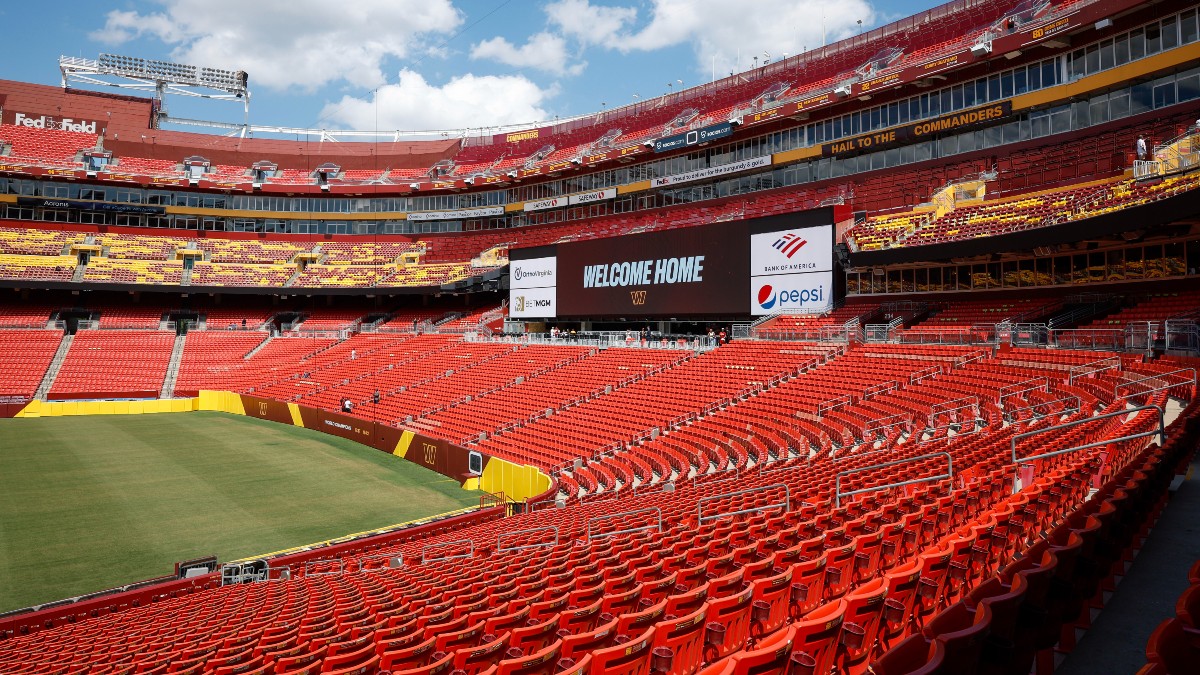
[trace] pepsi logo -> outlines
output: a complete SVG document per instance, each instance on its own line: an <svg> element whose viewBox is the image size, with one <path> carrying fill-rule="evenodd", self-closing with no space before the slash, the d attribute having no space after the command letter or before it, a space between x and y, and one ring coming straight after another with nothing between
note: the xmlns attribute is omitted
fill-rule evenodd
<svg viewBox="0 0 1200 675"><path fill-rule="evenodd" d="M776 296L772 286L768 284L761 286L757 295L757 303L764 309L770 310L776 303Z"/></svg>

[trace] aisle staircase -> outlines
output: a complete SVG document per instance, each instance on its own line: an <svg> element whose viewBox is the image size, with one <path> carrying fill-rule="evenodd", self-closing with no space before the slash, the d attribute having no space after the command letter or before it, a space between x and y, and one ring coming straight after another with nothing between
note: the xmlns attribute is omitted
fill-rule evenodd
<svg viewBox="0 0 1200 675"><path fill-rule="evenodd" d="M51 389L54 382L69 351L74 339L74 334L65 334L34 396L35 399L44 400Z"/></svg>

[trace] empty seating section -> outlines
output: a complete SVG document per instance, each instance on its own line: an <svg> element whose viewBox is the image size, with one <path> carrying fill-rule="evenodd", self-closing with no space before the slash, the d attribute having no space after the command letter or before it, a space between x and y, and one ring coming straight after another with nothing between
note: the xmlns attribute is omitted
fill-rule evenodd
<svg viewBox="0 0 1200 675"><path fill-rule="evenodd" d="M306 367L306 358L337 343L337 339L322 337L305 337L295 336L271 337L264 341L256 331L250 332L259 338L256 352L247 358L237 358L227 362L227 368L218 368L214 360L209 362L209 383L216 389L244 392L293 376L300 370ZM242 331L227 331L233 336Z"/></svg>
<svg viewBox="0 0 1200 675"><path fill-rule="evenodd" d="M755 387L762 387L773 378L791 373L823 352L824 348L801 345L783 346L778 343L735 342L707 355L681 363L651 378L640 379L584 405L569 408L532 424L484 440L477 445L483 452L548 468L562 465L579 457L592 457L599 450L623 445L688 417L697 415L716 402L744 395Z"/></svg>
<svg viewBox="0 0 1200 675"><path fill-rule="evenodd" d="M1049 302L1046 298L1025 298L1004 300L969 300L941 303L934 307L927 318L921 320L904 331L908 333L962 333L969 332L973 326L978 330L990 331L992 326L1008 321L1013 322L1033 322L1021 319L1032 313L1044 312Z"/></svg>
<svg viewBox="0 0 1200 675"><path fill-rule="evenodd" d="M275 175L268 178L269 181L275 183L300 184L315 184L314 174L312 170L288 169L280 169Z"/></svg>
<svg viewBox="0 0 1200 675"><path fill-rule="evenodd" d="M248 181L247 175L249 168L244 166L226 165L211 165L210 170L205 176L206 179L212 181Z"/></svg>
<svg viewBox="0 0 1200 675"><path fill-rule="evenodd" d="M291 373L280 373L271 381L258 386L256 390L261 395L282 400L303 400L306 405L340 411L342 398L349 398L357 404L370 399L374 391L382 388L383 381L376 381L375 376L386 371L400 370L392 381L402 381L407 364L432 356L450 345L453 336L379 333L381 334L357 334L300 363L293 364ZM247 381L244 387L253 387L258 383Z"/></svg>
<svg viewBox="0 0 1200 675"><path fill-rule="evenodd" d="M297 253L310 250L310 246L289 242L206 238L196 240L197 247L205 251L210 262L227 262L253 264L277 264L289 262Z"/></svg>
<svg viewBox="0 0 1200 675"><path fill-rule="evenodd" d="M101 328L139 328L158 329L166 311L166 307L158 306L140 307L129 305L112 305L99 308L98 315Z"/></svg>
<svg viewBox="0 0 1200 675"><path fill-rule="evenodd" d="M519 383L415 420L410 425L423 433L457 442L465 440L476 441L481 434L492 435L527 424L536 416L543 415L549 410L558 411L603 393L606 388L631 383L653 371L670 366L683 358L681 353L664 350L648 350L619 348L590 353L585 350L578 359Z"/></svg>
<svg viewBox="0 0 1200 675"><path fill-rule="evenodd" d="M461 316L438 326L440 332L463 332L476 330L484 319L495 320L502 320L505 312L503 307L483 307L466 312Z"/></svg>
<svg viewBox="0 0 1200 675"><path fill-rule="evenodd" d="M141 176L182 177L181 163L175 160L132 157L133 156L116 158L114 163L107 165L106 172L113 174L125 174Z"/></svg>
<svg viewBox="0 0 1200 675"><path fill-rule="evenodd" d="M847 235L858 250L873 250L890 247L945 243L1039 228L1101 215L1167 198L1193 190L1200 185L1200 171L1168 177L1157 182L1140 184L1132 178L1056 189L993 201L975 202L955 208L941 217L935 217L925 210L872 217L852 228Z"/></svg>
<svg viewBox="0 0 1200 675"><path fill-rule="evenodd" d="M3 345L4 356L0 361L0 397L32 397L40 384L62 339L62 332L50 330L6 330L0 331L0 341Z"/></svg>
<svg viewBox="0 0 1200 675"><path fill-rule="evenodd" d="M1194 322L1200 306L1200 291L1185 291L1181 292L1153 294L1130 306L1125 307L1101 319L1097 319L1079 327L1097 329L1122 329L1131 324L1148 324L1157 329L1163 328L1164 322L1175 317L1188 317Z"/></svg>
<svg viewBox="0 0 1200 675"><path fill-rule="evenodd" d="M176 395L190 395L202 389L220 389L225 383L225 374L234 368L254 349L269 337L269 333L254 330L245 331L207 330L189 332L185 339L175 389Z"/></svg>
<svg viewBox="0 0 1200 675"><path fill-rule="evenodd" d="M11 279L30 279L52 281L69 281L73 278L77 260L75 256L49 255L16 255L0 254L0 278Z"/></svg>
<svg viewBox="0 0 1200 675"><path fill-rule="evenodd" d="M133 259L126 260L100 257L90 259L84 272L83 281L88 282L135 284L168 284L177 285L181 283L183 270L183 261L157 262Z"/></svg>
<svg viewBox="0 0 1200 675"><path fill-rule="evenodd" d="M327 242L320 245L324 263L330 264L378 265L395 263L402 254L421 251L416 244L405 242Z"/></svg>
<svg viewBox="0 0 1200 675"><path fill-rule="evenodd" d="M196 310L202 317L208 329L246 328L256 329L262 326L274 312L270 310L248 306L240 306L231 308L220 308L216 307L200 308Z"/></svg>
<svg viewBox="0 0 1200 675"><path fill-rule="evenodd" d="M48 322L59 309L58 305L44 304L31 304L25 305L5 304L0 306L0 327L31 328L45 328Z"/></svg>
<svg viewBox="0 0 1200 675"><path fill-rule="evenodd" d="M845 327L847 323L857 320L860 324L864 325L879 312L880 307L878 303L866 302L859 300L848 300L843 305L828 312L817 314L781 314L770 317L752 328L754 337L770 339L796 339L820 337L822 331L836 331Z"/></svg>
<svg viewBox="0 0 1200 675"><path fill-rule="evenodd" d="M338 178L338 179L347 183L362 183L380 181L384 179L389 172L385 169L354 169L350 170L344 170Z"/></svg>
<svg viewBox="0 0 1200 675"><path fill-rule="evenodd" d="M47 129L6 124L0 126L0 145L10 144L12 149L6 161L22 160L55 166L67 166L76 163L78 154L84 150L94 149L97 144L97 135L93 133L66 131L59 129Z"/></svg>
<svg viewBox="0 0 1200 675"><path fill-rule="evenodd" d="M195 261L192 268L190 284L196 286L241 286L284 287L296 272L296 268L291 265L257 265L234 263L213 263L205 261Z"/></svg>
<svg viewBox="0 0 1200 675"><path fill-rule="evenodd" d="M0 232L0 254L38 255L47 256L58 256L69 251L66 247L71 243L82 242L86 235L74 232L34 228L19 228L1 227Z"/></svg>
<svg viewBox="0 0 1200 675"><path fill-rule="evenodd" d="M117 330L84 330L77 333L50 391L50 398L103 392L109 394L124 394L130 396L157 396L162 386L175 339L174 333L162 331ZM137 363L137 368L131 368L130 363Z"/></svg>
<svg viewBox="0 0 1200 675"><path fill-rule="evenodd" d="M300 325L301 330L335 330L353 328L358 325L367 313L366 311L354 309L350 310L342 310L322 309L309 311Z"/></svg>
<svg viewBox="0 0 1200 675"><path fill-rule="evenodd" d="M365 266L309 264L294 279L291 286L300 287L369 287L380 285L382 280L390 275L391 271L388 267L374 266Z"/></svg>
<svg viewBox="0 0 1200 675"><path fill-rule="evenodd" d="M887 215L870 216L847 231L847 238L853 241L858 251L876 250L897 244L910 234L932 221L932 212L912 212Z"/></svg>
<svg viewBox="0 0 1200 675"><path fill-rule="evenodd" d="M110 258L138 259L151 260L174 260L176 256L176 250L187 247L187 241L180 238L125 234L103 234L96 237L96 242L104 247L103 255Z"/></svg>
<svg viewBox="0 0 1200 675"><path fill-rule="evenodd" d="M791 343L730 345L654 373L645 351L610 349L595 355L580 347L493 345L489 349L436 336L376 337L385 351L421 345L407 355L469 356L479 369L517 359L562 364L512 387L534 395L533 384L545 377L609 379L621 352L643 378L529 424L531 429L578 410L597 409L649 379L682 398L671 378L687 371L716 407L662 428L661 434L559 474L563 491L595 476L613 486L590 499L504 518L496 515L423 532L404 532L342 545L335 558L317 550L272 560L272 568L289 567L290 579L206 589L50 623L0 642L0 666L13 672L76 671L97 662L188 672L438 672L452 668L471 673L828 673L977 672L1026 673L1074 646L1076 629L1088 626L1160 511L1179 460L1194 451L1200 404L1188 402L1161 445L1144 437L1033 461L1015 492L1009 442L1016 434L1127 407L1102 386L1087 388L1068 384L1060 352L1025 350L1003 357L956 347L872 345L819 353ZM1025 438L1016 445L1021 458L1156 429L1159 415L1146 410ZM1001 422L1003 384L1047 371L1051 391L1076 391L1082 400L1079 410L1045 405L1041 413ZM1160 629L1150 658L1172 659L1182 631ZM844 392L845 403L820 417L808 415L822 400ZM885 430L877 416L906 417L905 434ZM626 402L628 414L666 403L644 396ZM728 397L731 389L764 378L764 387L744 397ZM943 416L964 424L956 436L935 428ZM966 391L976 398L966 409L949 408ZM986 430L968 434L965 422L978 416ZM469 402L425 418L450 423L448 415ZM897 389L874 391L872 385L892 378ZM548 379L541 391L550 406L555 388ZM1137 401L1164 405L1165 391ZM479 397L501 403L504 388ZM874 466L886 460L908 460L885 470Z"/></svg>

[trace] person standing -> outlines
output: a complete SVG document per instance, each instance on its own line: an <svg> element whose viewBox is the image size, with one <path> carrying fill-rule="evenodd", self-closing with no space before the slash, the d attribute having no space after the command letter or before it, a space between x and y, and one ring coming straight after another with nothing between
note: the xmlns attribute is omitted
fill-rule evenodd
<svg viewBox="0 0 1200 675"><path fill-rule="evenodd" d="M1139 135L1136 145L1136 149L1137 159L1143 161L1147 160L1147 144L1143 135Z"/></svg>

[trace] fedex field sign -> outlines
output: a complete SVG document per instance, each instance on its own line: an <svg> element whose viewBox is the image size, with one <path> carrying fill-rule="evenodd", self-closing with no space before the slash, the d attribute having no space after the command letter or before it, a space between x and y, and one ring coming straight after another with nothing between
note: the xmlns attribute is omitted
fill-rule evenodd
<svg viewBox="0 0 1200 675"><path fill-rule="evenodd" d="M16 112L13 118L12 125L30 128L47 129L59 129L67 131L86 133L97 133L97 125L96 121L75 120L71 118L58 119L51 116L41 115L36 117L20 112Z"/></svg>

